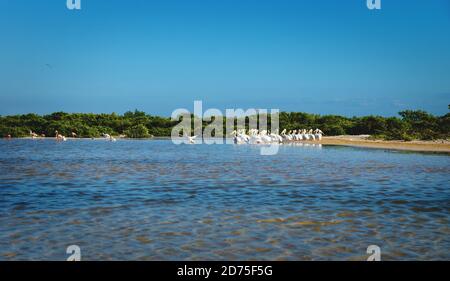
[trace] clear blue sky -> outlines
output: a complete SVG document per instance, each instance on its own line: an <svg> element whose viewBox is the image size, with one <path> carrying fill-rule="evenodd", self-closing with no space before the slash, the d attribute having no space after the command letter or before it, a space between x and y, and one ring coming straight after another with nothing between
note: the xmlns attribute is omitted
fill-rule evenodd
<svg viewBox="0 0 450 281"><path fill-rule="evenodd" d="M67 112L123 112L137 108L153 114L169 116L174 109L181 107L192 109L194 100L202 99L206 108L278 108L284 111L301 111L324 114L365 115L369 114L392 115L403 109L423 109L436 114L447 114L450 101L450 0L382 0L382 11L373 11L366 9L366 0L291 0L158 0L82 0L82 11L66 10L66 0L0 0L0 114Z"/></svg>

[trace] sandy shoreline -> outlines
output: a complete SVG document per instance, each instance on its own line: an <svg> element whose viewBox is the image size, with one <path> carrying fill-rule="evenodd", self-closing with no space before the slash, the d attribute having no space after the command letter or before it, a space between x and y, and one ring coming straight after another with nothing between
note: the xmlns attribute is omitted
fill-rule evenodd
<svg viewBox="0 0 450 281"><path fill-rule="evenodd" d="M324 136L321 141L300 141L304 143L311 143L327 145L348 146L383 149L402 150L408 151L425 152L446 153L450 153L450 141L441 140L437 141L397 141L375 140L371 140L368 135L342 135L340 136ZM69 140L103 140L108 141L104 138L66 138ZM170 137L155 137L144 139L145 140L170 140ZM54 137L39 137L35 140L44 139L54 139ZM23 139L33 139L30 137L20 138ZM132 140L127 138L117 138L120 139ZM140 139L132 139L136 141Z"/></svg>
<svg viewBox="0 0 450 281"><path fill-rule="evenodd" d="M321 141L317 142L326 145L339 145L346 146L363 147L370 148L389 149L411 151L425 152L429 152L450 153L450 141L411 141L407 142L403 141L370 140L367 135L362 135L360 136L341 136L323 137Z"/></svg>

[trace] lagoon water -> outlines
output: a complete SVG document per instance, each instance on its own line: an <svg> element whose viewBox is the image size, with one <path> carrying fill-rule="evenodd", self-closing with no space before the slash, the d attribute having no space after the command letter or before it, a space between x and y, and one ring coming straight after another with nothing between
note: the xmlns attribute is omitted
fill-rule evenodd
<svg viewBox="0 0 450 281"><path fill-rule="evenodd" d="M373 243L381 248L381 260L450 260L450 156L334 146L281 146L278 155L262 157L258 146L238 145L175 145L167 140L120 140L114 143L101 140L72 140L57 143L53 140L0 140L0 260L65 260L67 245L80 245L82 260L359 260L367 260L366 248Z"/></svg>

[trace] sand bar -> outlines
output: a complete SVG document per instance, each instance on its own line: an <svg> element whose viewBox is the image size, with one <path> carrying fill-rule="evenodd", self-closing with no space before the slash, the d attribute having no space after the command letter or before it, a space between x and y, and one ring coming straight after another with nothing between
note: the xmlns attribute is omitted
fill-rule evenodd
<svg viewBox="0 0 450 281"><path fill-rule="evenodd" d="M320 143L326 145L339 145L346 146L365 147L369 148L390 149L412 151L429 152L450 153L450 142L446 140L432 141L397 141L375 140L368 139L369 136L365 135L359 136L341 136L323 137L321 141L315 142L316 143Z"/></svg>

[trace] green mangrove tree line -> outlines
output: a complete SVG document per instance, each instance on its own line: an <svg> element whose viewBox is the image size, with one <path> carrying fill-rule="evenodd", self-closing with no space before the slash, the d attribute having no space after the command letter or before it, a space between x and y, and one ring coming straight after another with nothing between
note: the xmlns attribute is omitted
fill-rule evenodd
<svg viewBox="0 0 450 281"><path fill-rule="evenodd" d="M48 115L29 114L8 116L0 116L0 136L23 137L30 135L30 130L40 135L54 136L56 131L70 137L73 131L79 137L98 137L105 133L112 135L122 135L132 138L145 138L153 136L170 136L172 128L180 121L173 121L169 118L150 115L140 111L129 111L122 115L114 113L109 114L75 113L56 112ZM321 115L298 112L281 112L279 116L280 128L290 130L305 128L320 128L327 136L347 134L351 135L368 134L374 137L392 140L408 140L419 139L423 140L442 139L448 139L450 134L450 112L442 116L436 116L421 110L406 110L400 112L398 117L367 116L361 117L348 117L336 115ZM209 122L204 121L202 126L207 126ZM227 122L224 117L224 132Z"/></svg>

